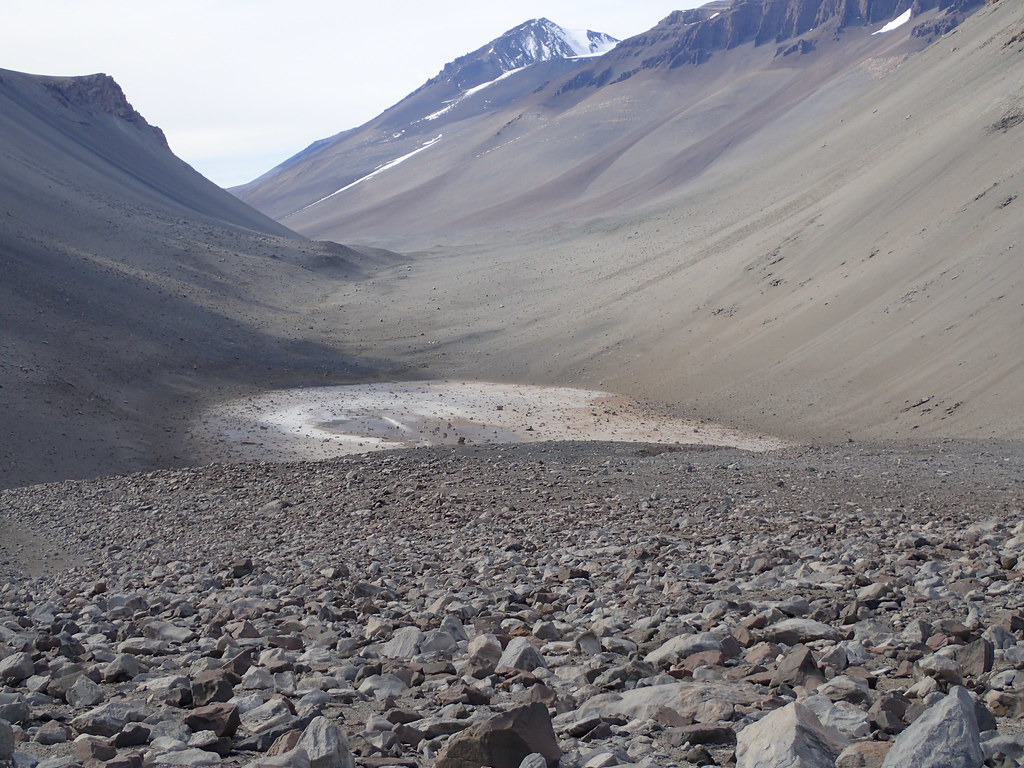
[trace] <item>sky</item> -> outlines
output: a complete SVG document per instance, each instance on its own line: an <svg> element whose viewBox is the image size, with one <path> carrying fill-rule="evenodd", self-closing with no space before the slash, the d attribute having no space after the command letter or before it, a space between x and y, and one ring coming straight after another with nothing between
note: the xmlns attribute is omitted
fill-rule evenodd
<svg viewBox="0 0 1024 768"><path fill-rule="evenodd" d="M535 0L484 3L449 0L382 0L356 3L351 0L14 0L5 4L0 31L0 68L50 75L110 74L122 86L130 102L149 122L164 129L173 152L225 188L251 180L321 138L361 125L410 93L456 57L474 50L527 19L545 17L569 29L587 28L624 38L647 30L674 10L701 6L706 0Z"/></svg>

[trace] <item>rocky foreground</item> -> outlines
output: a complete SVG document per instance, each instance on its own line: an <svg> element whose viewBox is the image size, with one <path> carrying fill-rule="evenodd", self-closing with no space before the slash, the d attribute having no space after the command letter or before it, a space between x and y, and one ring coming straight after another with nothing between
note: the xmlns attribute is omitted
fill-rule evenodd
<svg viewBox="0 0 1024 768"><path fill-rule="evenodd" d="M399 452L322 463L229 465L4 491L0 500L0 760L23 766L261 766L499 768L727 765L754 766L1020 766L1024 709L1024 450L1013 443L934 443L911 449L889 446L801 447L764 455L731 450L569 443L484 449L452 448Z"/></svg>

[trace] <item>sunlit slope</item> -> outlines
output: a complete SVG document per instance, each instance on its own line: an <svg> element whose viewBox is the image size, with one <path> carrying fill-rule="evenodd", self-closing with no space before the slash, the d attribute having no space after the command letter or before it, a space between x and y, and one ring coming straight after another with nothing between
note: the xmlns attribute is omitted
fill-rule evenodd
<svg viewBox="0 0 1024 768"><path fill-rule="evenodd" d="M399 319L372 340L437 368L490 377L584 385L652 397L698 415L795 438L908 437L931 435L1018 436L1024 431L1024 346L1019 333L1024 324L1022 177L1024 163L1024 7L1001 1L978 12L955 31L914 56L873 56L843 76L856 90L835 83L765 121L757 133L731 145L703 170L699 180L667 192L647 207L590 221L477 234L458 254L449 249L417 265L390 307Z"/></svg>

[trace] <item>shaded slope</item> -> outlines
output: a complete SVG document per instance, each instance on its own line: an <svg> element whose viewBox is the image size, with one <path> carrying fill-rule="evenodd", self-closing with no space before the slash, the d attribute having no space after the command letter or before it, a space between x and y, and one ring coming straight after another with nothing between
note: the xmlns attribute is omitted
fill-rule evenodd
<svg viewBox="0 0 1024 768"><path fill-rule="evenodd" d="M336 375L356 365L323 346L306 342L295 319L295 303L314 300L324 291L321 274L355 277L387 255L308 242L225 193L170 153L161 135L130 107L117 85L107 77L49 78L0 71L0 263L4 274L0 294L0 486L189 461L177 440L178 420L191 400L210 387L237 387L282 374L281 369L314 367Z"/></svg>

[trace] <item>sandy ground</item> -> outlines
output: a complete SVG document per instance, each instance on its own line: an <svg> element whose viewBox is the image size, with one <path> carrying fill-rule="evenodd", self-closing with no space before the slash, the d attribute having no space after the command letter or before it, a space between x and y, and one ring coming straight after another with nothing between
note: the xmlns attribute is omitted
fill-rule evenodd
<svg viewBox="0 0 1024 768"><path fill-rule="evenodd" d="M469 381L420 381L280 390L235 400L211 408L195 425L195 439L212 456L250 460L312 460L392 448L462 444L471 445L568 440L720 445L762 451L783 447L784 443L771 437L733 430L725 427L656 414L630 398L594 390Z"/></svg>

